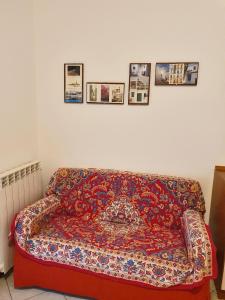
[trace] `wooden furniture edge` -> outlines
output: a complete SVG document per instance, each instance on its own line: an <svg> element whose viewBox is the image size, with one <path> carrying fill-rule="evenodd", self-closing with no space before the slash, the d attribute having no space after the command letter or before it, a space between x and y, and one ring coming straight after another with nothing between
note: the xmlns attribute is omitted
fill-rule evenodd
<svg viewBox="0 0 225 300"><path fill-rule="evenodd" d="M220 171L225 172L225 166L215 166L215 171Z"/></svg>

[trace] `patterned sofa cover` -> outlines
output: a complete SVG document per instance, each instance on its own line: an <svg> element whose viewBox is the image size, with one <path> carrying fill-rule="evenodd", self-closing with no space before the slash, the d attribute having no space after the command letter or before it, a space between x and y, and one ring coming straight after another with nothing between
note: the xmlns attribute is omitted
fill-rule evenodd
<svg viewBox="0 0 225 300"><path fill-rule="evenodd" d="M205 209L203 196L199 183L195 181L182 178L106 170L62 168L56 171L50 181L45 198L26 208L17 215L15 222L15 241L21 251L43 262L54 263L73 267L84 272L93 272L99 276L105 276L119 280L127 280L131 283L159 288L173 287L190 288L203 284L205 280L215 277L215 258L214 247L209 235L208 229L203 220Z"/></svg>

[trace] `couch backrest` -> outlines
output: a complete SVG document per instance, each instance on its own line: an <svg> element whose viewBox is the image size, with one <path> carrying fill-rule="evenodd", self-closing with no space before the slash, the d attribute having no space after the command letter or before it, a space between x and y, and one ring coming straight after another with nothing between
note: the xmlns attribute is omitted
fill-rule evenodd
<svg viewBox="0 0 225 300"><path fill-rule="evenodd" d="M164 226L174 228L180 227L180 218L186 209L191 208L203 213L205 212L205 205L202 192L200 185L197 181L185 178L147 174L111 170L97 169L87 169L61 168L56 171L51 178L49 184L46 194L49 195L54 194L62 199L66 199L67 208L70 210L75 207L76 215L90 220L95 218L100 212L105 210L113 201L122 198L127 198L132 205L139 213L144 222L150 226Z"/></svg>

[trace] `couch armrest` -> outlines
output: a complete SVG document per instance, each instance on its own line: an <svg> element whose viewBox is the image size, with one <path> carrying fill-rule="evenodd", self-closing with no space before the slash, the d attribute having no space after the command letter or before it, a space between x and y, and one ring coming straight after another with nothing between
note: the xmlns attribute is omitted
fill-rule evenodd
<svg viewBox="0 0 225 300"><path fill-rule="evenodd" d="M14 223L15 221L14 227L15 225L15 233L14 235L15 239L20 246L25 249L26 240L33 236L35 234L39 232L40 226L43 221L43 219L60 207L60 201L56 196L52 195L46 197L23 209L16 217Z"/></svg>
<svg viewBox="0 0 225 300"><path fill-rule="evenodd" d="M210 276L214 277L216 272L215 255L215 248L211 238L206 224L205 224L201 214L197 211L189 209L184 212L182 219L182 227L185 238L189 261L193 264L193 271L194 271L192 275L195 277L202 278Z"/></svg>

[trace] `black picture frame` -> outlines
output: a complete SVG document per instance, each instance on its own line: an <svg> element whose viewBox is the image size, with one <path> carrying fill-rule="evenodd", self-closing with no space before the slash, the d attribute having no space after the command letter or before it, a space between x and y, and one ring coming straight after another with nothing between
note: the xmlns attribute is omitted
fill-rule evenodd
<svg viewBox="0 0 225 300"><path fill-rule="evenodd" d="M129 68L129 79L128 100L128 104L131 105L149 105L150 91L151 69L151 63L130 63Z"/></svg>
<svg viewBox="0 0 225 300"><path fill-rule="evenodd" d="M64 103L83 103L83 83L84 71L84 67L83 63L65 63L64 66Z"/></svg>
<svg viewBox="0 0 225 300"><path fill-rule="evenodd" d="M87 82L86 85L86 102L90 104L90 103L95 104L124 104L125 83L121 82Z"/></svg>
<svg viewBox="0 0 225 300"><path fill-rule="evenodd" d="M197 62L176 62L170 63L172 62L168 63L156 63L155 72L155 85L162 86L196 86L198 81L199 63Z"/></svg>

